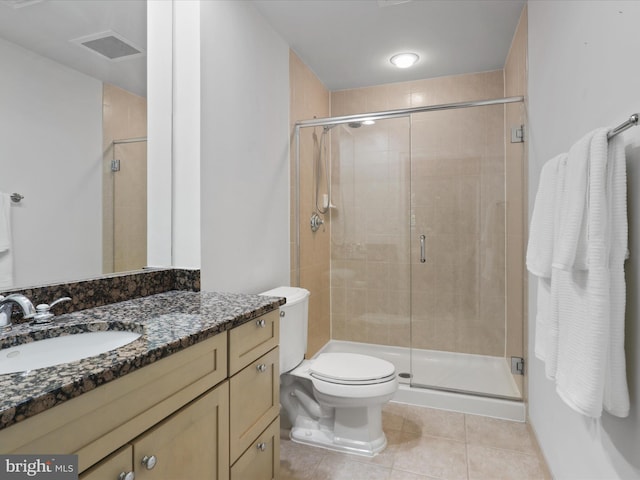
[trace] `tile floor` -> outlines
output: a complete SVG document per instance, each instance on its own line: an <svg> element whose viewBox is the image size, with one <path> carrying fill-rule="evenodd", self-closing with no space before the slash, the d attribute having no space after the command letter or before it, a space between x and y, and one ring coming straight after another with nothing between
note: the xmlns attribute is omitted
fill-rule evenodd
<svg viewBox="0 0 640 480"><path fill-rule="evenodd" d="M436 479L459 480L547 480L552 479L544 462L539 456L535 439L526 424L390 402L383 410L383 425L389 445L383 452L372 458L342 454L318 448L293 443L287 438L281 438L281 480L415 480Z"/></svg>

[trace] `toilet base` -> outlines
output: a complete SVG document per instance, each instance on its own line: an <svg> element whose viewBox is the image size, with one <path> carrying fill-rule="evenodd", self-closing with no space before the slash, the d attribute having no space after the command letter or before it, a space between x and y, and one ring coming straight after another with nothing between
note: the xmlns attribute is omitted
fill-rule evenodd
<svg viewBox="0 0 640 480"><path fill-rule="evenodd" d="M289 435L292 441L299 443L322 448L343 453L355 454L368 457L373 457L384 449L387 444L386 437L383 432L379 438L369 442L363 442L336 437L331 429L299 427L300 426L291 428Z"/></svg>

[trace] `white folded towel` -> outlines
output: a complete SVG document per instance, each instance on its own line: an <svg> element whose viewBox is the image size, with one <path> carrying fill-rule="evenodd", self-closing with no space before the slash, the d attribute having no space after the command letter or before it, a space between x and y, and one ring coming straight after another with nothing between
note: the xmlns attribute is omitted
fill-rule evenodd
<svg viewBox="0 0 640 480"><path fill-rule="evenodd" d="M587 196L589 179L589 154L591 141L596 131L592 131L586 135L573 145L569 151L565 175L565 183L561 197L557 199L557 203L561 220L553 255L553 267L565 270L587 270L587 206L588 200Z"/></svg>
<svg viewBox="0 0 640 480"><path fill-rule="evenodd" d="M557 315L552 315L551 303L551 282L553 249L558 234L559 210L557 203L562 194L564 186L564 176L567 160L567 154L561 154L546 162L541 171L540 180L533 210L526 257L527 269L538 277L536 324L534 342L534 352L536 357L544 361L547 375L552 380L555 376L555 368L557 356Z"/></svg>
<svg viewBox="0 0 640 480"><path fill-rule="evenodd" d="M628 255L628 234L626 176L626 163L623 140L621 136L616 136L609 141L608 148L607 191L609 227L609 240L610 304L611 308L610 319L610 333L608 353L608 362L605 381L604 400L604 409L613 415L620 417L625 417L629 415L630 404L626 373L626 365L624 345L626 288L624 270L624 262Z"/></svg>
<svg viewBox="0 0 640 480"><path fill-rule="evenodd" d="M552 288L552 309L556 305L559 321L558 352L556 390L566 403L578 412L590 417L600 417L603 406L614 415L624 416L628 414L629 402L624 361L624 276L623 265L626 252L626 180L623 150L613 141L610 154L606 135L609 129L600 129L593 134L588 154L589 176L586 215L586 255L584 264L589 270L576 270L554 269L551 282L557 284L557 289ZM613 244L613 237L622 237ZM611 263L615 257L616 267ZM583 239L574 237L579 243Z"/></svg>
<svg viewBox="0 0 640 480"><path fill-rule="evenodd" d="M6 193L0 193L0 289L9 288L13 286L13 253L11 243L11 221L10 212L11 204L10 195Z"/></svg>
<svg viewBox="0 0 640 480"><path fill-rule="evenodd" d="M555 380L557 393L571 408L588 417L600 418L603 408L613 415L624 417L629 414L629 398L626 376L624 345L625 296L624 262L628 255L628 234L626 196L626 168L622 138L616 137L607 142L607 128L591 132L574 145L567 156L554 158L543 167L532 219L527 256L527 269L538 277L538 290L535 340L535 355L544 361L546 377Z"/></svg>
<svg viewBox="0 0 640 480"><path fill-rule="evenodd" d="M562 225L573 224L562 230L569 238L560 238L559 244L565 257L562 263L554 263L553 282L557 282L557 289L552 290L558 310L559 325L557 370L556 375L556 391L570 407L582 414L591 417L599 417L602 411L609 338L609 288L606 184L607 144L606 136L608 129L601 129L588 135L589 148L584 149L585 137L571 150L578 150L586 159L570 155L567 168L567 188L570 188L569 173L572 169L574 175L579 175L578 169L588 169L587 197L582 201L586 204L580 209L577 198L570 199L569 203L574 202L564 213ZM581 265L589 269L573 270L576 254L583 242L586 247L586 256ZM579 165L570 165L573 160Z"/></svg>
<svg viewBox="0 0 640 480"><path fill-rule="evenodd" d="M567 159L567 154L561 154L547 161L542 167L538 189L535 200L530 228L526 259L527 269L533 274L539 277L550 278L553 254L554 240L556 233L554 232L557 212L557 196L564 182L564 171Z"/></svg>

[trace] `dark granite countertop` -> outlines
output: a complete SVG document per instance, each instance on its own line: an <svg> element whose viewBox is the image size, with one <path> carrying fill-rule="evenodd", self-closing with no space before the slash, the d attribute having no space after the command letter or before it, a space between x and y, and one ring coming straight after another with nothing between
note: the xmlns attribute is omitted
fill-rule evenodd
<svg viewBox="0 0 640 480"><path fill-rule="evenodd" d="M25 372L0 375L0 428L4 428L88 391L185 348L278 308L286 300L255 295L180 291L171 291L76 312L55 317L53 322L44 326L32 326L27 323L15 325L11 331L0 333L0 349L40 339L87 331L110 330L128 330L143 334L140 338L116 350L78 361Z"/></svg>

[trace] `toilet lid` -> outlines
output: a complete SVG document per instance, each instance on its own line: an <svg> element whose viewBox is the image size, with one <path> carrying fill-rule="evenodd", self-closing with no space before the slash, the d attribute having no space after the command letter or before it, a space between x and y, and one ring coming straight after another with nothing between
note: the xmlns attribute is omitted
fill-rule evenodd
<svg viewBox="0 0 640 480"><path fill-rule="evenodd" d="M395 366L390 362L374 357L364 355L348 353L326 353L321 355L314 359L310 368L310 375L318 379L335 383L348 383L352 384L373 383L377 383L390 380L395 377Z"/></svg>

